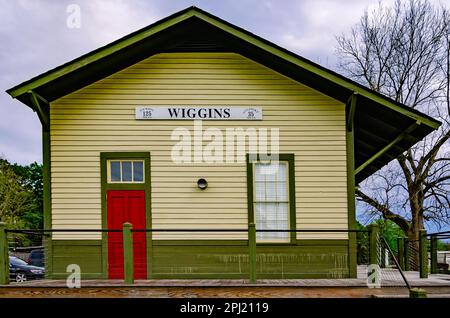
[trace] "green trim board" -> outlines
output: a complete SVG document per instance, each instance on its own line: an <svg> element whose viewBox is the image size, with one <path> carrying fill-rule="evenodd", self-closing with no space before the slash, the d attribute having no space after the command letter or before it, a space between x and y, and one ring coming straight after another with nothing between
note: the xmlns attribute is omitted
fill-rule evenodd
<svg viewBox="0 0 450 318"><path fill-rule="evenodd" d="M296 228L297 217L296 214L296 202L295 179L295 154L278 154L277 161L284 161L288 162L289 186L288 192L289 194L289 212L290 230L295 230ZM255 220L254 209L254 199L253 176L253 162L257 162L259 159L259 154L246 154L247 168L247 197L248 219L248 224L252 223L256 224ZM295 244L297 240L296 232L290 232L290 242L285 244ZM257 242L258 245L263 244L278 244L276 243L263 243Z"/></svg>
<svg viewBox="0 0 450 318"><path fill-rule="evenodd" d="M347 183L348 229L356 229L356 216L355 193L355 173L354 169L355 165L354 126L354 116L358 103L358 94L354 93L346 105L346 151ZM352 279L357 277L357 246L356 233L349 233L348 255L349 257L348 264L349 262L349 275Z"/></svg>
<svg viewBox="0 0 450 318"><path fill-rule="evenodd" d="M354 120L358 98L358 93L354 92L349 99L346 104L346 127L347 131L353 131L354 127Z"/></svg>
<svg viewBox="0 0 450 318"><path fill-rule="evenodd" d="M42 127L42 139L43 161L43 221L44 229L48 230L52 229L52 211L51 188L51 151L50 130ZM52 234L50 233L44 237L44 254L45 260L46 276L50 275L53 271L52 263Z"/></svg>
<svg viewBox="0 0 450 318"><path fill-rule="evenodd" d="M4 285L9 284L9 270L8 245L8 241L6 229L6 225L4 222L0 222L0 285Z"/></svg>
<svg viewBox="0 0 450 318"><path fill-rule="evenodd" d="M151 199L151 158L149 152L100 152L101 170L101 193L102 229L107 229L107 190L145 190L146 204L146 228L152 228ZM144 183L136 183L132 184L120 183L107 183L107 161L111 159L121 159L125 160L130 159L144 159ZM102 235L102 268L103 278L108 278L108 235L105 231ZM152 279L152 270L150 257L152 248L152 232L146 232L147 254L147 275L148 279Z"/></svg>

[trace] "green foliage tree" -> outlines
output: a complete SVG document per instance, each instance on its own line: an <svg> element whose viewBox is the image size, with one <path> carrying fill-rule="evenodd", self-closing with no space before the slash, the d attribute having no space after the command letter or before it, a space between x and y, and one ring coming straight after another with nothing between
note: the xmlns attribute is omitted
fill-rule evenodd
<svg viewBox="0 0 450 318"><path fill-rule="evenodd" d="M394 222L389 220L379 219L377 222L380 228L380 233L385 239L394 254L397 254L398 250L397 245L397 240L399 237L403 237L405 236L403 230Z"/></svg>
<svg viewBox="0 0 450 318"><path fill-rule="evenodd" d="M357 263L360 264L368 264L369 260L369 237L367 232L358 232L357 235ZM357 220L356 228L359 230L366 230L367 228L358 221Z"/></svg>
<svg viewBox="0 0 450 318"><path fill-rule="evenodd" d="M375 222L379 225L379 234L384 237L389 246L394 254L396 256L398 251L397 244L397 238L405 236L403 231L395 222L388 220L380 219ZM368 233L362 232L357 233L357 252L358 264L368 264L369 240ZM357 229L362 230L367 230L367 227L363 225L359 222L357 222Z"/></svg>
<svg viewBox="0 0 450 318"><path fill-rule="evenodd" d="M32 203L29 209L24 213L23 218L27 225L31 228L43 228L43 182L42 165L35 162L26 166L22 166L17 164L13 164L12 168L16 174L19 178L19 181L23 188L27 190L32 192Z"/></svg>
<svg viewBox="0 0 450 318"><path fill-rule="evenodd" d="M443 240L438 240L437 243L437 250L440 251L450 251L450 244L449 242L441 241Z"/></svg>
<svg viewBox="0 0 450 318"><path fill-rule="evenodd" d="M42 165L35 163L26 166L22 166L15 164L11 164L6 160L0 158L0 221L5 222L8 228L13 229L29 229L42 228L43 224L43 192ZM14 240L17 244L24 245L30 244L40 240L22 235L15 235Z"/></svg>

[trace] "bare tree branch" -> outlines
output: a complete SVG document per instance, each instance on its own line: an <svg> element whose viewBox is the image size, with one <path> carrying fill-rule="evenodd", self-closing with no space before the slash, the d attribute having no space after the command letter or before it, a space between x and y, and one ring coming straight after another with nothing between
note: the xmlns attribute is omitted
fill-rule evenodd
<svg viewBox="0 0 450 318"><path fill-rule="evenodd" d="M409 227L410 227L409 222L399 215L389 210L389 208L373 199L360 190L356 188L356 194L359 198L379 211L380 211L385 219L393 221L397 224L406 232L408 231Z"/></svg>
<svg viewBox="0 0 450 318"><path fill-rule="evenodd" d="M351 78L400 102L440 119L443 123L440 129L425 138L359 186L364 190L358 190L359 206L365 209L366 213L372 215L376 210L382 217L394 220L410 237L417 237L418 230L423 227L425 221L431 221L441 224L449 222L450 206L450 118L450 17L448 9L443 6L432 6L428 0L397 0L391 8L381 4L371 12L366 11L359 23L352 30L349 36L342 35L337 37L337 51L339 58L339 68Z"/></svg>

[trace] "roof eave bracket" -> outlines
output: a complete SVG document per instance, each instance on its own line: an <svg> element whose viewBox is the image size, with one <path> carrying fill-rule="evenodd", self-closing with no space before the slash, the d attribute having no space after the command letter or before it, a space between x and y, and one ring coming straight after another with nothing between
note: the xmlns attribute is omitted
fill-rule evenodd
<svg viewBox="0 0 450 318"><path fill-rule="evenodd" d="M30 94L30 99L33 105L33 109L37 114L40 121L44 129L47 130L49 129L49 119L48 112L45 112L40 103L39 100L44 103L48 105L48 101L34 91L31 90L27 92Z"/></svg>
<svg viewBox="0 0 450 318"><path fill-rule="evenodd" d="M353 93L350 97L347 102L348 112L346 124L346 128L348 132L349 132L353 131L354 123L354 118L357 104L358 98L358 94L357 92L353 92Z"/></svg>
<svg viewBox="0 0 450 318"><path fill-rule="evenodd" d="M355 169L355 174L359 173L377 159L383 155L399 142L409 135L414 129L422 123L420 121L416 121L400 134L392 141L371 157L365 161L365 162Z"/></svg>

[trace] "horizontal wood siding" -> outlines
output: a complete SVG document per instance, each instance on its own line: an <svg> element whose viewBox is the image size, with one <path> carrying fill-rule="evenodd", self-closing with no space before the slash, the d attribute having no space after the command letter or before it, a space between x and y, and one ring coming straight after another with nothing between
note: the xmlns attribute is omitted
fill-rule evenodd
<svg viewBox="0 0 450 318"><path fill-rule="evenodd" d="M241 163L207 164L174 164L170 157L172 146L177 142L170 140L173 128L184 127L193 132L193 121L135 121L135 107L143 105L202 105L259 106L263 108L264 121L204 121L203 128L216 127L222 130L235 127L279 128L281 153L295 153L297 224L298 229L329 228L347 228L345 117L344 105L328 97L241 56L231 53L166 53L156 55L104 79L51 103L52 215L52 226L57 229L72 228L101 228L100 165L100 152L125 151L146 151L151 153L152 197L153 227L158 228L228 228L245 229L247 225L246 165L243 157ZM154 239L214 238L245 239L247 234L191 234L155 234ZM100 234L55 233L54 239L100 239ZM343 238L340 234L299 234L298 238ZM209 187L206 191L197 190L196 183L198 178L208 179Z"/></svg>

